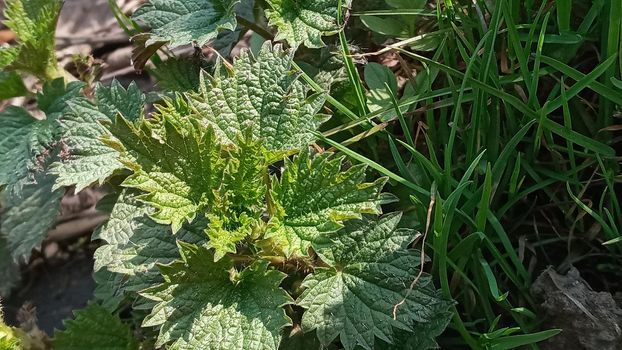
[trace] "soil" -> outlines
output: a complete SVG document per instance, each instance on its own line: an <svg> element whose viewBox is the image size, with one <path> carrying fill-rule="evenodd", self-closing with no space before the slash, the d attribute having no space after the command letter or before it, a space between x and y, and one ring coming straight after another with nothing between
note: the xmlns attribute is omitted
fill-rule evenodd
<svg viewBox="0 0 622 350"><path fill-rule="evenodd" d="M18 326L17 315L19 308L28 307L31 303L36 309L36 314L39 328L51 336L55 329L63 329L63 320L72 319L74 310L83 308L92 297L95 283L92 277L93 264L92 251L88 249L82 249L62 259L57 258L46 260L40 259L38 264L31 264L24 273L21 285L16 288L10 298L5 301L4 307L5 317L8 324Z"/></svg>
<svg viewBox="0 0 622 350"><path fill-rule="evenodd" d="M581 277L579 271L573 266L566 275L560 275L551 268L544 271L535 282L532 287L533 296L542 301L540 306L545 316L543 329L560 328L563 332L541 344L541 349L550 350L596 350L622 350L622 311L610 293L593 291L586 281Z"/></svg>

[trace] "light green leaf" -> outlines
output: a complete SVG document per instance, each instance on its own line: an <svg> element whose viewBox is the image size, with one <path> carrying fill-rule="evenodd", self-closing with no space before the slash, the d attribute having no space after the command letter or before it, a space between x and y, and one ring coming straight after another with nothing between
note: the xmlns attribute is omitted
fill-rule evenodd
<svg viewBox="0 0 622 350"><path fill-rule="evenodd" d="M299 149L313 142L317 138L312 134L327 118L317 114L324 103L323 97L308 94L309 89L299 80L292 67L293 57L291 52L285 52L280 45L271 46L269 42L264 44L257 58L253 58L249 50L244 51L234 63L232 73L227 71L221 66L217 68L214 76L203 74L200 93L191 95L191 104L197 115L207 125L213 126L218 137L224 144L234 144L247 128L251 131L254 140L261 142L266 149L277 154Z"/></svg>
<svg viewBox="0 0 622 350"><path fill-rule="evenodd" d="M204 226L199 222L192 225L186 225L177 235L173 235L170 227L158 224L147 217L154 210L140 202L132 191L124 190L117 199L111 211L109 220L97 230L94 239L104 239L108 244L101 247L95 252L95 271L107 270L112 275L101 274L100 283L109 286L107 290L114 291L114 295L134 293L159 283L163 281L155 264L168 264L180 258L176 244L178 240L193 243L205 242L206 238L202 232ZM119 274L123 276L122 281L115 278L114 274ZM110 294L106 300L112 297Z"/></svg>
<svg viewBox="0 0 622 350"><path fill-rule="evenodd" d="M183 260L160 268L166 282L143 293L147 297L159 302L143 323L143 327L160 326L160 333L155 347L173 342L170 348L180 350L193 349L229 350L234 349L257 350L277 350L281 339L281 330L291 322L281 306L292 302L287 293L278 287L285 275L278 271L268 269L267 263L256 263L238 273L232 273L233 263L226 258L216 262L208 249L180 243L180 249Z"/></svg>
<svg viewBox="0 0 622 350"><path fill-rule="evenodd" d="M451 304L441 298L441 293L435 290L428 275L423 274L412 291L407 290L419 272L419 253L407 248L417 234L410 229L397 229L402 214L393 213L378 219L365 218L346 222L344 229L319 242L314 242L314 248L321 258L331 268L319 268L302 283L306 289L296 303L306 309L302 319L302 327L304 331L316 330L319 340L326 346L338 337L346 350L354 349L358 344L365 349L375 349L376 337L387 343L396 344L396 334L397 330L412 331L418 329L419 325L437 321L440 316L445 323L447 311ZM403 303L397 308L395 320L393 314L394 306ZM420 336L434 336L434 334Z"/></svg>
<svg viewBox="0 0 622 350"><path fill-rule="evenodd" d="M17 73L13 72L0 71L0 100L13 98L15 97L28 95L28 91L25 86L21 78ZM0 65L1 68L1 62Z"/></svg>
<svg viewBox="0 0 622 350"><path fill-rule="evenodd" d="M361 214L381 214L380 204L382 200L381 191L387 179L380 179L372 183L365 183L365 165L356 165L344 170L343 157L334 157L329 153L311 156L309 151L304 151L292 160L286 160L283 173L280 180L274 180L271 196L275 206L275 214L270 220L266 237L274 250L288 256L296 254L306 254L311 242L323 235L339 230L346 219L361 218Z"/></svg>
<svg viewBox="0 0 622 350"><path fill-rule="evenodd" d="M240 138L236 141L239 146L228 152L231 158L225 172L218 207L212 209L208 215L210 223L206 232L210 239L208 246L215 249L215 259L219 260L227 253L235 253L237 244L255 232L259 232L265 226L261 218L265 208L265 199L267 188L265 181L267 174L268 161L265 156L265 150L260 143L254 142L248 129L245 136Z"/></svg>
<svg viewBox="0 0 622 350"><path fill-rule="evenodd" d="M193 43L199 46L203 46L209 41L216 38L219 32L226 30L234 30L237 24L235 13L235 6L240 0L151 0L134 12L133 18L151 28L150 38L146 41L146 46L159 42L169 42L170 47L175 47Z"/></svg>
<svg viewBox="0 0 622 350"><path fill-rule="evenodd" d="M6 237L9 249L13 257L17 260L27 260L33 248L37 248L47 235L48 230L52 228L60 211L60 201L65 191L53 191L52 188L54 184L55 178L44 173L36 173L33 182L25 185L19 195L15 195L5 192L1 194L7 207L0 220L0 229Z"/></svg>
<svg viewBox="0 0 622 350"><path fill-rule="evenodd" d="M55 332L53 343L54 349L59 350L82 350L86 349L95 350L138 350L138 343L133 337L130 328L120 320L118 316L111 314L108 310L97 304L91 304L84 309L74 312L75 316L75 320L69 320L64 322L65 330Z"/></svg>
<svg viewBox="0 0 622 350"><path fill-rule="evenodd" d="M275 40L286 40L291 47L298 47L301 43L310 48L318 48L324 46L322 39L322 35L333 35L340 31L340 27L337 22L338 6L339 0L312 0L308 1L288 0L267 0L269 7L265 12L271 26L275 26L278 30ZM350 1L344 1L347 7Z"/></svg>
<svg viewBox="0 0 622 350"><path fill-rule="evenodd" d="M0 69L3 69L13 63L17 57L19 53L19 52L18 48L14 47L0 47Z"/></svg>
<svg viewBox="0 0 622 350"><path fill-rule="evenodd" d="M164 113L160 115L152 115L153 119L140 121L135 125L120 115L108 128L116 139L110 138L106 139L107 143L122 153L123 161L134 173L123 182L124 187L133 188L147 192L139 198L158 210L150 216L158 223L171 225L174 233L180 230L184 222L193 222L197 213L207 208L217 200L218 189L221 185L226 164L222 147L216 143L216 137L212 129L202 127L195 121L173 113Z"/></svg>
<svg viewBox="0 0 622 350"><path fill-rule="evenodd" d="M7 66L12 69L26 71L42 79L46 80L58 77L59 73L55 53L55 43L54 38L56 26L62 4L62 0L6 0L6 6L5 15L7 19L4 24L17 35L17 46L10 51L0 54L0 67Z"/></svg>
<svg viewBox="0 0 622 350"><path fill-rule="evenodd" d="M215 250L214 256L215 262L224 257L227 253L235 253L237 250L237 244L252 234L256 227L258 226L259 220L248 217L245 212L239 217L230 217L224 216L220 217L213 215L208 215L209 223L209 227L205 230L209 240L207 246Z"/></svg>
<svg viewBox="0 0 622 350"><path fill-rule="evenodd" d="M19 332L12 328L8 326L4 323L4 317L2 309L2 305L0 303L0 350L23 350L23 346L21 345L21 341Z"/></svg>

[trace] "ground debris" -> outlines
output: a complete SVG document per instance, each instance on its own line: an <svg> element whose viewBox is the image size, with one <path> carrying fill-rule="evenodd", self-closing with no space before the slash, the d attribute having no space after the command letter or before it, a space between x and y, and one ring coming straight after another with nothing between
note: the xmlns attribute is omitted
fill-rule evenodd
<svg viewBox="0 0 622 350"><path fill-rule="evenodd" d="M542 344L541 348L550 350L563 349L577 349L622 350L622 310L618 306L610 293L593 291L586 281L582 279L578 270L572 267L566 275L559 275L554 269L549 268L542 273L533 284L531 291L536 298L542 302L540 306L545 317L543 329L558 328L564 330L559 335Z"/></svg>

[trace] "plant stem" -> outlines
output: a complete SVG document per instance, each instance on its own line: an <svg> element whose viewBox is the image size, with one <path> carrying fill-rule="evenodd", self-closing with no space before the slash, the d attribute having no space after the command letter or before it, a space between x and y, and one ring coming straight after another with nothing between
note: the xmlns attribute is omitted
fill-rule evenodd
<svg viewBox="0 0 622 350"><path fill-rule="evenodd" d="M237 21L243 26L251 30L267 40L273 40L274 38L272 34L268 30L261 27L255 23L248 20L243 17L239 16L236 16Z"/></svg>

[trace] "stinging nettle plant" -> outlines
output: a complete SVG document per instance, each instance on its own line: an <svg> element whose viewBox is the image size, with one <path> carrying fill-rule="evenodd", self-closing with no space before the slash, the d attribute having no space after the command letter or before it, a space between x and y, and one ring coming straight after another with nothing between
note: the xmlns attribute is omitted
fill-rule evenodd
<svg viewBox="0 0 622 350"><path fill-rule="evenodd" d="M344 157L309 146L316 141L319 126L330 117L321 113L326 94L313 92L301 80L293 59L295 51L267 41L255 55L246 49L231 65L220 59L210 73L191 66L188 70L197 74L196 86L166 90L150 115L145 114L146 98L133 83L126 90L117 81L107 87L99 85L87 96L82 82L66 82L65 73L52 62L48 68L25 69L13 63L2 66L14 83L22 73L34 74L44 82L42 91L36 95L37 105L46 118L35 118L23 108L13 106L0 113L0 180L4 210L0 230L0 276L16 276L13 260L23 260L40 244L55 218L66 187L79 191L92 185L106 185L110 192L98 206L111 216L93 235L106 243L95 252L96 303L79 312L54 339L55 349L138 349L139 344L117 312L131 308L134 322L142 326L142 347L184 349L425 349L437 346L434 339L449 324L451 302L443 298L426 273L420 276L421 254L410 246L418 236L414 230L399 227L401 213L382 214L382 205L395 199L382 191L386 178L368 181L365 166L351 163ZM135 19L151 28L144 45L204 45L224 31L236 29L236 12L245 2L221 0L168 1L152 0L135 12ZM265 18L279 31L274 40L285 40L290 46L322 47L322 36L340 31L336 16L342 4L337 1L265 0ZM57 18L59 0L14 0L7 3L8 23L36 19L38 5L57 6L45 15ZM23 47L29 47L25 30L13 26ZM171 62L177 71L190 61ZM8 57L10 48L0 50L0 57ZM53 32L45 46L53 48ZM162 70L155 76L171 76Z"/></svg>

